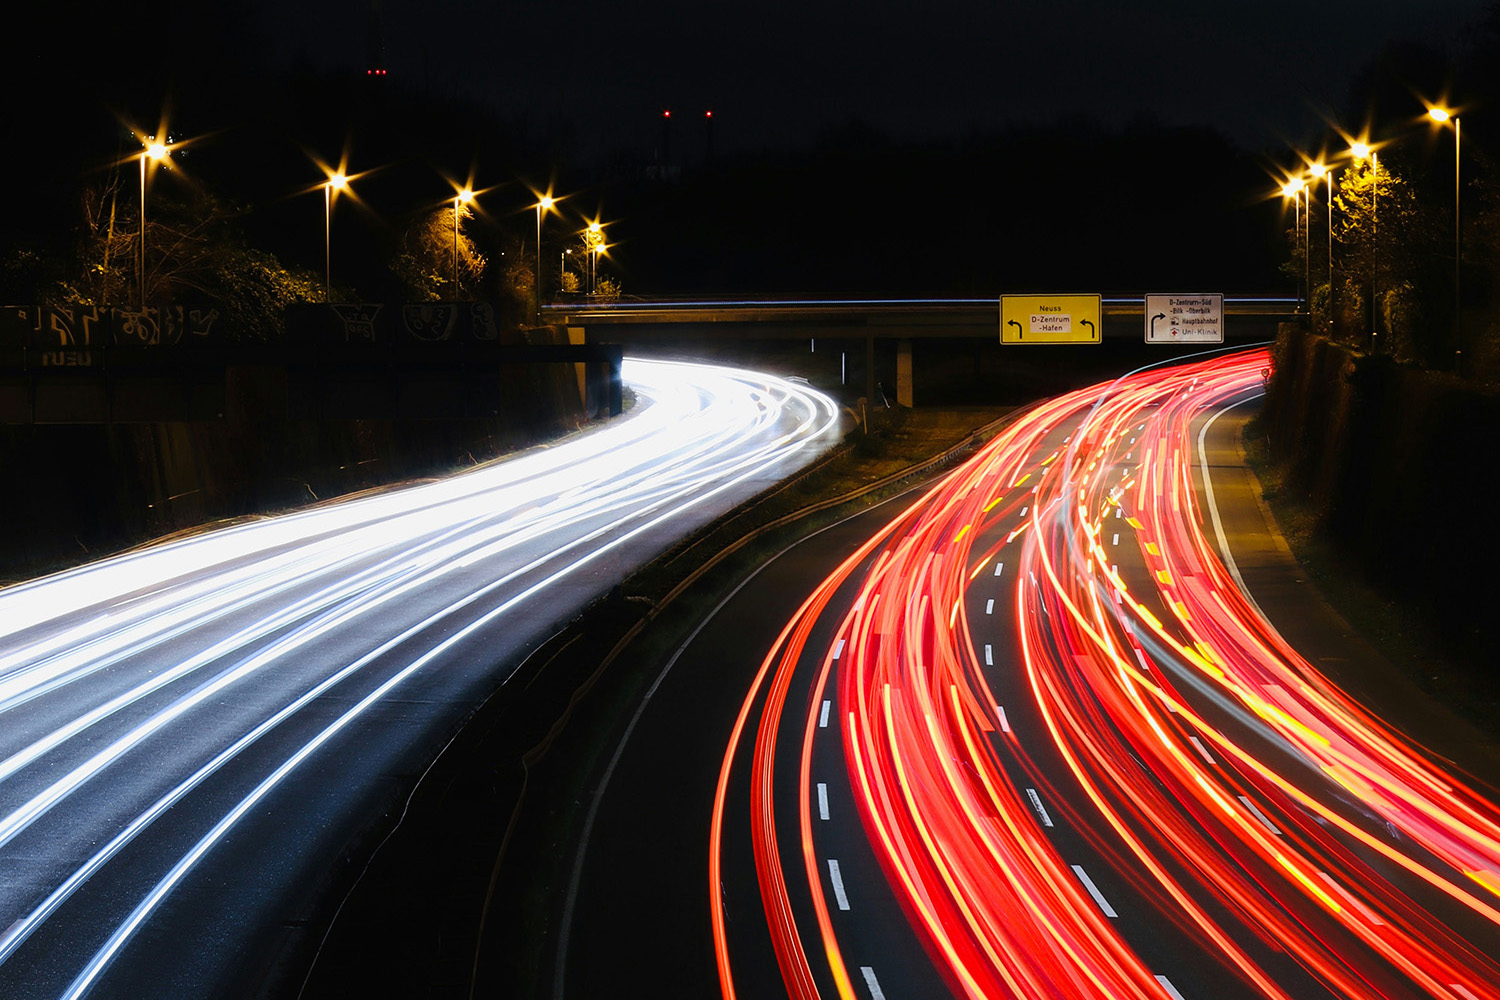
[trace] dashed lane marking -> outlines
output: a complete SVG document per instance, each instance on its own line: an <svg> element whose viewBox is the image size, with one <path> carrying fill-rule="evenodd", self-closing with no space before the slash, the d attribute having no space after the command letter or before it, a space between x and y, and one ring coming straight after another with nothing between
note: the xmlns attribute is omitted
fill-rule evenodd
<svg viewBox="0 0 1500 1000"><path fill-rule="evenodd" d="M1259 808L1244 795L1239 795L1238 798L1245 806L1272 834L1280 836L1281 832Z"/></svg>
<svg viewBox="0 0 1500 1000"><path fill-rule="evenodd" d="M837 904L840 910L849 911L850 907L842 878L838 861L830 858L828 864L831 882L833 887Z"/></svg>
<svg viewBox="0 0 1500 1000"><path fill-rule="evenodd" d="M1186 1000L1175 987L1165 975L1155 975L1155 979L1159 982L1173 1000Z"/></svg>
<svg viewBox="0 0 1500 1000"><path fill-rule="evenodd" d="M1210 755L1204 746L1197 737L1190 735L1188 738L1202 758L1210 765L1215 765L1216 761Z"/></svg>
<svg viewBox="0 0 1500 1000"><path fill-rule="evenodd" d="M1107 917L1112 918L1117 918L1117 914L1105 899L1095 884L1080 865L1073 864L1071 868Z"/></svg>
<svg viewBox="0 0 1500 1000"><path fill-rule="evenodd" d="M1033 806L1042 820L1044 826L1049 827L1054 827L1053 822L1044 807L1036 790L1032 788L1027 788L1026 792Z"/></svg>

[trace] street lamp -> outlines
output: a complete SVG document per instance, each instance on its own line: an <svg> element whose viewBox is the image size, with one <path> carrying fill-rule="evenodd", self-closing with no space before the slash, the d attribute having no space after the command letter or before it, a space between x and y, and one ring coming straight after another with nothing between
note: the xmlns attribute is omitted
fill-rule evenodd
<svg viewBox="0 0 1500 1000"><path fill-rule="evenodd" d="M333 197L348 188L348 178L341 170L331 174L323 186L325 195L325 303L331 302L331 209Z"/></svg>
<svg viewBox="0 0 1500 1000"><path fill-rule="evenodd" d="M1461 316L1461 236L1460 213L1460 156L1461 138L1460 117L1447 109L1435 105L1428 110L1429 119L1440 125L1451 123L1455 134L1454 181L1454 228L1455 250L1454 279L1454 371L1459 374L1461 368L1462 333Z"/></svg>
<svg viewBox="0 0 1500 1000"><path fill-rule="evenodd" d="M1372 251L1370 262L1370 296L1371 350L1374 351L1378 329L1378 320L1379 310L1377 298L1378 292L1378 250L1373 246L1378 237L1378 152L1368 144L1362 141L1357 141L1351 144L1350 153L1357 162L1368 158L1371 162L1372 233L1371 231Z"/></svg>
<svg viewBox="0 0 1500 1000"><path fill-rule="evenodd" d="M604 240L601 223L594 221L587 228L585 238L590 254L589 291L591 295L596 293L598 255L604 249Z"/></svg>
<svg viewBox="0 0 1500 1000"><path fill-rule="evenodd" d="M155 163L163 162L170 155L170 149L166 144L156 141L154 136L149 138L147 143L139 155L140 165L140 235L138 253L139 306L144 311L146 298L145 250L146 236L146 184L148 160Z"/></svg>
<svg viewBox="0 0 1500 1000"><path fill-rule="evenodd" d="M453 217L454 221L453 226L452 279L455 301L459 298L461 291L459 287L458 266L459 215L462 207L472 202L474 198L473 192L470 188L466 187L457 192L454 200Z"/></svg>
<svg viewBox="0 0 1500 1000"><path fill-rule="evenodd" d="M541 195L536 205L536 239L537 243L536 262L536 325L540 327L542 318L542 261L541 232L542 216L545 211L551 210L556 200L549 195Z"/></svg>
<svg viewBox="0 0 1500 1000"><path fill-rule="evenodd" d="M1314 177L1324 179L1327 195L1327 236L1328 282L1329 293L1327 298L1328 324L1330 334L1334 333L1334 298L1333 245L1332 214L1334 195L1334 178L1333 171L1321 162L1315 162L1308 167Z"/></svg>
<svg viewBox="0 0 1500 1000"><path fill-rule="evenodd" d="M1306 184L1302 178L1295 178L1283 184L1281 191L1284 198L1290 198L1294 200L1294 226L1295 238L1302 239L1304 220L1303 213L1303 200ZM1305 278L1300 289L1302 302L1299 302L1299 307L1306 308L1308 288ZM1306 250L1304 250L1305 265L1306 267Z"/></svg>

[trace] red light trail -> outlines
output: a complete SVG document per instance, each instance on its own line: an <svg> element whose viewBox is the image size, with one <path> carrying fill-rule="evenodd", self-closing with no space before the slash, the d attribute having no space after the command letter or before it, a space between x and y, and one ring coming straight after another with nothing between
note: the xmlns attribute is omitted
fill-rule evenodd
<svg viewBox="0 0 1500 1000"><path fill-rule="evenodd" d="M737 995L723 896L724 809L742 742L750 739L750 843L769 935L789 996L861 996L844 955L854 951L827 899L830 867L840 909L848 909L837 865L824 860L812 815L815 739L836 740L849 793L887 884L940 976L956 995L979 997L1180 997L1166 970L1148 964L1104 893L1053 829L1066 827L1114 881L1115 902L1156 914L1249 996L1500 997L1500 966L1490 957L1500 932L1500 810L1491 796L1376 718L1290 647L1241 591L1206 533L1195 480L1195 436L1214 412L1257 393L1268 356L1252 351L1141 372L1037 405L898 516L817 588L771 650L744 704L721 770L711 841L711 902L721 984L725 997ZM795 780L800 843L788 844L775 793ZM1033 727L1018 734L995 692L1002 685ZM827 648L810 640L825 615L836 619ZM805 704L793 695L799 670L813 691Z"/></svg>

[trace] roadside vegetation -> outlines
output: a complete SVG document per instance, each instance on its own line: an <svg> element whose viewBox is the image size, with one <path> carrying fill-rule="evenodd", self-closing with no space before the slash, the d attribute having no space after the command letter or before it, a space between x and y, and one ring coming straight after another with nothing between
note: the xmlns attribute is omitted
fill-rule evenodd
<svg viewBox="0 0 1500 1000"><path fill-rule="evenodd" d="M1247 434L1245 445L1250 466L1261 484L1263 496L1297 561L1316 582L1318 589L1359 634L1378 647L1385 657L1433 697L1483 730L1495 746L1500 746L1500 679L1489 660L1456 653L1452 639L1421 609L1371 584L1366 574L1320 531L1317 512L1288 485L1282 468L1272 460L1263 435Z"/></svg>

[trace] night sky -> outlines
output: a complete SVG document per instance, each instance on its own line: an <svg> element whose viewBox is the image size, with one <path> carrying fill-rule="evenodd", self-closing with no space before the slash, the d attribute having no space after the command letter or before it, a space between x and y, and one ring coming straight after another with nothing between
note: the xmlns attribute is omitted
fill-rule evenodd
<svg viewBox="0 0 1500 1000"><path fill-rule="evenodd" d="M1339 0L1306 4L1221 4L1190 0L994 3L969 0L713 3L668 0L639 4L587 0L478 3L455 0L387 0L384 13L385 61L392 77L443 92L483 98L546 125L570 124L577 150L585 154L654 141L654 115L669 107L683 120L713 108L720 148L756 148L808 141L823 127L860 119L898 138L959 135L970 129L1084 113L1113 125L1145 112L1165 123L1215 125L1249 149L1265 148L1316 129L1321 111L1342 107L1351 75L1393 38L1455 47L1488 6L1481 0ZM275 0L265 5L266 30L285 59L302 52L312 64L358 70L364 66L371 4L355 0L309 5Z"/></svg>

